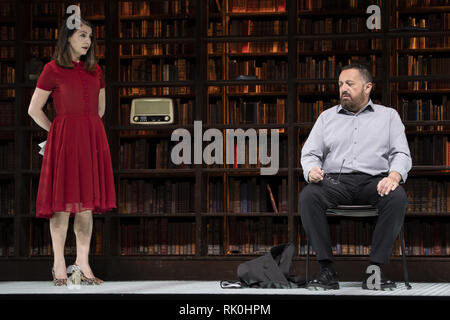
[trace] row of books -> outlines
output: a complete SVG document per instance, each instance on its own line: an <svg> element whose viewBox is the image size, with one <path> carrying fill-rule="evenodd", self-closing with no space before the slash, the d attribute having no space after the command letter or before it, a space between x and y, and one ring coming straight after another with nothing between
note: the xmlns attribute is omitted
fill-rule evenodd
<svg viewBox="0 0 450 320"><path fill-rule="evenodd" d="M50 60L53 55L55 50L55 46L51 46L40 45L36 46L31 46L29 52L31 57L32 55L32 54L34 51L39 59L44 60ZM105 47L99 45L99 51L101 47Z"/></svg>
<svg viewBox="0 0 450 320"><path fill-rule="evenodd" d="M333 106L340 104L340 101L337 99L331 99L328 101L320 100L312 102L306 101L298 100L297 105L298 105L297 120L299 123L304 122L315 122L316 120L323 111Z"/></svg>
<svg viewBox="0 0 450 320"><path fill-rule="evenodd" d="M264 61L251 60L247 60L243 61L234 59L230 59L228 68L229 74L229 79L233 79L241 75L252 75L257 77L257 79L262 80L268 79L269 80L286 80L288 71L288 65L287 61L271 59L268 59Z"/></svg>
<svg viewBox="0 0 450 320"><path fill-rule="evenodd" d="M266 84L264 85L239 85L229 86L227 87L229 95L230 94L236 94L257 93L269 93L272 95L287 96L287 85L283 84L280 85L276 84Z"/></svg>
<svg viewBox="0 0 450 320"><path fill-rule="evenodd" d="M14 256L15 252L14 243L14 223L11 221L0 221L0 257L9 257Z"/></svg>
<svg viewBox="0 0 450 320"><path fill-rule="evenodd" d="M0 17L11 17L15 16L15 6L13 2L10 3L6 2L7 3L2 3L2 5L0 7Z"/></svg>
<svg viewBox="0 0 450 320"><path fill-rule="evenodd" d="M438 180L423 178L409 177L403 186L407 194L409 203L407 213L429 213L443 215L441 214L447 215L450 211L450 182L443 180Z"/></svg>
<svg viewBox="0 0 450 320"><path fill-rule="evenodd" d="M353 56L350 58L344 58L338 61L335 55L327 58L319 59L310 56L306 56L303 60L302 56L298 65L298 77L305 79L330 79L335 80L339 74L342 67L351 62L357 62L371 65L371 73L374 78L383 73L383 63L381 59L377 59L376 55L370 55L370 60L368 61L365 57Z"/></svg>
<svg viewBox="0 0 450 320"><path fill-rule="evenodd" d="M400 8L404 7L405 8L418 8L434 6L433 7L439 6L443 6L448 5L448 0L396 0L396 7Z"/></svg>
<svg viewBox="0 0 450 320"><path fill-rule="evenodd" d="M15 27L13 26L8 26L2 25L4 26L0 26L0 40L3 41L10 41L15 39Z"/></svg>
<svg viewBox="0 0 450 320"><path fill-rule="evenodd" d="M269 212L280 213L287 213L288 208L287 193L287 180L283 178L278 184L270 183L265 179L261 179L259 180L255 178L245 179L230 178L228 185L229 211L233 213ZM214 209L214 200L212 208ZM272 192L272 187L274 188Z"/></svg>
<svg viewBox="0 0 450 320"><path fill-rule="evenodd" d="M14 150L14 142L10 141L0 141L0 170L14 170L15 166L14 155L15 155Z"/></svg>
<svg viewBox="0 0 450 320"><path fill-rule="evenodd" d="M189 15L195 13L193 9L194 1L188 0L172 0L150 1L141 0L139 1L120 1L118 5L119 9L119 16L139 16L162 15Z"/></svg>
<svg viewBox="0 0 450 320"><path fill-rule="evenodd" d="M422 55L415 56L411 55L403 56L399 57L399 60L397 65L398 71L398 75L418 76L435 75L445 74L446 75L450 73L450 58L434 56L430 54L426 56Z"/></svg>
<svg viewBox="0 0 450 320"><path fill-rule="evenodd" d="M162 63L146 59L131 59L131 65L120 65L120 78L122 82L137 81L182 81L194 78L195 66L190 60L182 59L176 59L168 63Z"/></svg>
<svg viewBox="0 0 450 320"><path fill-rule="evenodd" d="M31 30L31 40L54 40L56 41L58 39L59 27L33 27ZM100 25L102 26L94 26L94 30L95 39L104 39L105 37L105 29L104 25Z"/></svg>
<svg viewBox="0 0 450 320"><path fill-rule="evenodd" d="M320 16L321 20L316 20L309 18L300 17L298 26L298 30L299 34L305 35L316 34L334 34L351 33L368 32L367 25L366 26L367 17L364 16L360 17L349 17L343 18L338 16L334 18L324 18Z"/></svg>
<svg viewBox="0 0 450 320"><path fill-rule="evenodd" d="M3 62L0 62L0 84L14 84L15 82L15 67Z"/></svg>
<svg viewBox="0 0 450 320"><path fill-rule="evenodd" d="M13 46L4 46L0 48L0 59L11 59L15 57L15 47Z"/></svg>
<svg viewBox="0 0 450 320"><path fill-rule="evenodd" d="M143 56L147 57L152 56L169 56L186 55L190 55L194 56L194 43L158 43L150 44L130 43L125 44L119 44L119 51L121 56L127 55L136 56L137 58L141 58L138 56Z"/></svg>
<svg viewBox="0 0 450 320"><path fill-rule="evenodd" d="M229 12L234 13L252 13L257 12L261 13L266 12L286 12L286 0L228 0L229 8Z"/></svg>
<svg viewBox="0 0 450 320"><path fill-rule="evenodd" d="M264 42L234 42L228 43L228 54L243 54L241 53L249 54L254 54L283 53L287 54L288 50L288 46L287 42L283 41L284 42L275 41L271 42L268 41ZM216 52L208 52L211 54L218 53Z"/></svg>
<svg viewBox="0 0 450 320"><path fill-rule="evenodd" d="M165 218L159 219L139 219L139 223L122 223L120 226L120 255L194 255L196 252L195 229L195 222L177 222L171 221Z"/></svg>
<svg viewBox="0 0 450 320"><path fill-rule="evenodd" d="M63 17L65 16L68 5L64 3L52 2L41 2L31 4L31 12L33 17L54 16ZM81 13L81 16L89 19L89 16L105 16L105 6L104 1L96 1L94 2L82 2L81 5L78 3Z"/></svg>
<svg viewBox="0 0 450 320"><path fill-rule="evenodd" d="M257 36L280 35L287 35L288 31L288 25L287 20L282 21L278 20L271 21L247 20L232 20L229 24L229 36ZM222 36L222 28L217 26L213 27L212 36Z"/></svg>
<svg viewBox="0 0 450 320"><path fill-rule="evenodd" d="M368 0L310 0L299 0L297 5L299 10L305 10L324 9L328 8L337 9L351 9L362 8L365 10L368 6L373 5L377 5L381 7L382 3L382 0L374 0L376 1Z"/></svg>
<svg viewBox="0 0 450 320"><path fill-rule="evenodd" d="M438 36L440 37L432 36L426 37L405 37L397 38L396 45L396 49L401 50L429 49L438 48L448 48L450 45L450 36Z"/></svg>
<svg viewBox="0 0 450 320"><path fill-rule="evenodd" d="M29 238L30 243L29 248L29 252L30 256L50 256L53 254L52 247L52 242L49 223L48 221L40 222L33 222L30 227ZM104 255L104 250L103 244L104 238L104 219L93 219L93 227L90 246L90 255ZM76 238L73 229L73 222L70 220L64 250L64 255L76 256L77 252L76 247Z"/></svg>
<svg viewBox="0 0 450 320"><path fill-rule="evenodd" d="M277 98L275 103L264 103L260 101L254 102L245 101L241 98L240 100L230 100L228 110L228 123L233 124L268 124L273 123L284 124L286 120L285 116L286 114L286 99L282 98Z"/></svg>
<svg viewBox="0 0 450 320"><path fill-rule="evenodd" d="M274 223L272 218L238 219L229 218L226 227L221 219L211 219L208 223L206 229L206 243L208 255L232 254L263 254L269 251L275 245L288 242L287 223ZM190 255L195 254L195 222L174 222L164 218L160 219L139 219L139 223L121 223L120 228L120 255ZM437 221L431 222L425 222L418 220L408 220L404 223L405 243L405 255L426 256L441 256L450 254L450 223ZM374 224L350 219L341 219L337 222L330 221L329 226L333 255L370 255ZM30 232L30 256L48 256L52 254L49 224L45 222L31 226ZM0 256L14 256L14 251L13 223L0 222ZM103 255L103 219L94 219L94 226L91 247L91 254L98 255ZM71 229L66 237L65 255L76 255L75 237ZM306 255L306 234L301 226L297 235L298 247L298 254ZM398 238L393 248L393 254L398 256L401 252ZM310 247L310 254L314 252Z"/></svg>
<svg viewBox="0 0 450 320"><path fill-rule="evenodd" d="M148 215L161 214L169 214L194 212L194 190L195 190L193 181L149 180L138 179L134 180L124 179L120 181L120 193L118 201L118 212L121 214L144 214Z"/></svg>
<svg viewBox="0 0 450 320"><path fill-rule="evenodd" d="M227 254L262 254L270 251L271 248L276 245L288 242L288 225L286 220L283 220L283 223L277 223L273 219L267 218L243 219L239 219L229 218L227 228L226 234L228 242Z"/></svg>
<svg viewBox="0 0 450 320"><path fill-rule="evenodd" d="M146 20L130 21L122 21L120 25L119 35L121 39L130 39L172 37L193 37L195 29L194 20L166 20L156 19L150 21Z"/></svg>
<svg viewBox="0 0 450 320"><path fill-rule="evenodd" d="M377 50L381 50L383 46L381 39L372 39L368 38L366 39L360 39L338 40L327 39L323 40L311 40L305 41L303 40L298 42L298 52L301 54L307 54L311 52L329 52L335 54L334 50L339 52L351 50L354 51L360 51L365 54L366 51Z"/></svg>
<svg viewBox="0 0 450 320"><path fill-rule="evenodd" d="M286 179L283 179L279 182L274 181L270 183L265 179L250 178L242 180L235 179L231 179L228 188L224 188L224 182L220 179L214 179L209 183L209 187L206 191L206 196L208 200L207 209L208 213L223 213L226 211L224 205L224 199L230 199L229 212L238 213L283 212L287 212L287 190Z"/></svg>
<svg viewBox="0 0 450 320"><path fill-rule="evenodd" d="M186 95L192 95L193 91L191 87L166 87L147 86L143 87L124 87L119 89L120 97L129 98L136 98L150 96Z"/></svg>
<svg viewBox="0 0 450 320"><path fill-rule="evenodd" d="M171 161L171 151L174 144L168 140L142 139L137 139L132 141L123 141L120 146L120 168L125 169L158 169L181 168L192 167L188 164L176 165Z"/></svg>
<svg viewBox="0 0 450 320"><path fill-rule="evenodd" d="M14 126L15 120L14 121L15 113L14 102L0 101L0 125L3 126Z"/></svg>
<svg viewBox="0 0 450 320"><path fill-rule="evenodd" d="M0 216L10 216L14 215L15 197L15 187L14 183L8 182L2 182L0 185Z"/></svg>
<svg viewBox="0 0 450 320"><path fill-rule="evenodd" d="M431 222L425 222L418 220L407 221L404 222L405 245L405 254L411 256L411 255L424 256L438 256L450 254L450 223L437 221ZM334 255L369 255L371 250L372 238L375 224L353 220L342 219L336 223L329 222L330 235L332 246L332 251ZM306 235L302 227L297 235L298 247L298 254L303 255L307 254ZM397 256L401 255L401 249L399 237L393 247L392 253ZM310 254L315 252L310 247Z"/></svg>
<svg viewBox="0 0 450 320"><path fill-rule="evenodd" d="M420 121L435 120L439 121L446 120L450 120L450 100L447 100L447 95L443 93L442 98L442 104L437 104L431 99L415 99L409 100L405 98L402 98L398 106L398 110L399 114L404 121Z"/></svg>
<svg viewBox="0 0 450 320"><path fill-rule="evenodd" d="M185 102L178 98L174 99L173 98L174 118L174 124L193 124L194 106L194 101L188 100ZM120 118L119 123L122 125L130 125L130 104L126 103L122 103L120 109Z"/></svg>
<svg viewBox="0 0 450 320"><path fill-rule="evenodd" d="M406 90L410 93L414 91L423 91L437 89L443 89L443 91L447 91L450 87L450 81L448 80L441 80L433 81L425 80L421 80L419 81L400 81L398 84L398 89L402 90ZM424 78L426 78L425 75Z"/></svg>
<svg viewBox="0 0 450 320"><path fill-rule="evenodd" d="M403 28L412 27L418 28L422 28L428 31L444 31L449 30L450 26L450 13L440 13L438 14L430 14L423 18L419 18L408 16L405 17L399 16L399 19L397 21L397 27Z"/></svg>

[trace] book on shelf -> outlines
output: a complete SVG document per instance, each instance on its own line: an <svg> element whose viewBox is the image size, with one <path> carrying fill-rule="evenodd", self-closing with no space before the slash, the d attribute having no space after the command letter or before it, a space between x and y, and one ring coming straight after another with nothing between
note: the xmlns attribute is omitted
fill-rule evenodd
<svg viewBox="0 0 450 320"><path fill-rule="evenodd" d="M414 165L442 165L447 166L449 165L447 153L448 145L448 136L438 135L434 136L430 135L421 136L415 135L408 137L408 142L412 160Z"/></svg>
<svg viewBox="0 0 450 320"><path fill-rule="evenodd" d="M269 252L272 247L280 244L288 242L288 234L287 223L283 220L282 222L278 222L266 217L248 218L228 217L228 227L225 234L228 246L226 249L226 254L263 254Z"/></svg>
<svg viewBox="0 0 450 320"><path fill-rule="evenodd" d="M433 222L422 221L415 219L411 221L407 220L404 224L405 242L405 254L419 256L441 256L450 254L450 223ZM370 255L374 225L373 223L359 221L352 219L339 219L339 221L329 223L332 248L333 255L342 255L346 256L363 255ZM306 242L306 235L302 227L297 234L298 254L302 255L306 255L307 251ZM401 249L400 240L397 239L393 247L393 255L397 256L401 256ZM310 247L310 254L315 252Z"/></svg>
<svg viewBox="0 0 450 320"><path fill-rule="evenodd" d="M330 101L325 101L321 100L312 102L308 102L300 100L299 99L297 104L298 108L298 112L297 114L298 118L298 122L315 122L319 116L323 111L328 109L341 103L336 99L330 99Z"/></svg>
<svg viewBox="0 0 450 320"><path fill-rule="evenodd" d="M194 212L194 183L191 181L172 181L168 180L164 181L139 179L135 180L122 179L120 182L120 191L118 203L118 212L121 214L137 214L150 215L165 214L188 213Z"/></svg>
<svg viewBox="0 0 450 320"><path fill-rule="evenodd" d="M229 0L228 5L229 3L229 12L234 13L251 13L258 12L256 13L273 12L286 12L286 0L266 0L262 1L258 0Z"/></svg>
<svg viewBox="0 0 450 320"><path fill-rule="evenodd" d="M122 39L137 39L160 38L174 38L193 37L195 29L195 26L191 20L173 20L151 19L153 20L121 21L119 36Z"/></svg>
<svg viewBox="0 0 450 320"><path fill-rule="evenodd" d="M286 35L288 28L287 20L264 21L254 20L231 20L229 24L229 36L257 36L280 35ZM212 25L211 35L221 35L222 29L221 24L218 26Z"/></svg>
<svg viewBox="0 0 450 320"><path fill-rule="evenodd" d="M52 242L50 232L49 221L33 221L29 230L29 256L51 256L53 252L52 249ZM103 219L94 219L90 247L90 254L95 255L104 255L103 246L103 237L104 223ZM76 249L76 238L73 229L73 222L70 222L64 249L64 254L66 255L75 256L77 252Z"/></svg>
<svg viewBox="0 0 450 320"><path fill-rule="evenodd" d="M288 209L287 202L287 180L284 178L279 181L273 191L267 179L257 179L256 177L244 179L231 177L229 180L228 190L229 196L229 211L233 213L248 213L271 212L270 207L274 213L286 213ZM219 201L215 204L213 197L211 207L213 208L218 205Z"/></svg>
<svg viewBox="0 0 450 320"><path fill-rule="evenodd" d="M3 126L14 126L15 121L14 116L15 118L15 113L14 102L4 101L0 101L0 125Z"/></svg>
<svg viewBox="0 0 450 320"><path fill-rule="evenodd" d="M223 222L221 219L209 219L206 228L206 238L207 250L206 255L224 255L224 238L223 229L224 231Z"/></svg>
<svg viewBox="0 0 450 320"><path fill-rule="evenodd" d="M119 17L136 16L140 16L147 17L151 15L165 15L169 16L178 15L189 15L195 13L193 9L194 1L190 0L173 0L149 1L142 0L138 1L120 1L118 5L119 9Z"/></svg>
<svg viewBox="0 0 450 320"><path fill-rule="evenodd" d="M3 220L4 221L0 221L0 257L10 257L14 256L15 252L14 243L14 223L12 222L7 221Z"/></svg>
<svg viewBox="0 0 450 320"><path fill-rule="evenodd" d="M195 223L191 222L176 222L166 218L154 219L141 219L136 223L121 223L120 228L120 255L194 255L196 251L195 238Z"/></svg>
<svg viewBox="0 0 450 320"><path fill-rule="evenodd" d="M14 148L15 144L14 141L1 141L0 139L0 170L14 170L15 168L15 159Z"/></svg>
<svg viewBox="0 0 450 320"><path fill-rule="evenodd" d="M131 65L121 65L120 72L120 78L122 82L137 81L185 81L193 78L194 65L189 60L183 59L176 59L169 63L161 63L158 61L154 61L146 59L131 59Z"/></svg>
<svg viewBox="0 0 450 320"><path fill-rule="evenodd" d="M8 63L4 62L0 62L0 84L14 84L15 82L15 66L12 66Z"/></svg>
<svg viewBox="0 0 450 320"><path fill-rule="evenodd" d="M174 145L173 143L166 139L158 140L153 139L137 138L139 139L121 141L120 150L120 168L125 169L169 169L174 168L176 169L191 168L194 164L185 164L175 165L171 159L171 151Z"/></svg>
<svg viewBox="0 0 450 320"><path fill-rule="evenodd" d="M242 97L238 100L230 100L228 110L228 123L233 124L248 124L252 123L267 124L284 124L286 121L285 117L286 99L282 98L276 98L276 103L265 102L259 101L255 102L249 101L245 101Z"/></svg>
<svg viewBox="0 0 450 320"><path fill-rule="evenodd" d="M427 214L440 215L448 213L450 210L450 185L446 180L414 177L409 177L404 186L409 202L407 213L423 213Z"/></svg>
<svg viewBox="0 0 450 320"><path fill-rule="evenodd" d="M5 182L8 181L9 180L4 180L6 181L1 183L0 184L0 216L14 216L15 196L14 183L12 182Z"/></svg>
<svg viewBox="0 0 450 320"><path fill-rule="evenodd" d="M247 60L243 61L235 59L230 59L228 68L229 72L228 79L234 79L241 75L251 75L255 76L259 80L286 80L287 78L288 65L287 61L271 59L268 59L262 62L255 60Z"/></svg>

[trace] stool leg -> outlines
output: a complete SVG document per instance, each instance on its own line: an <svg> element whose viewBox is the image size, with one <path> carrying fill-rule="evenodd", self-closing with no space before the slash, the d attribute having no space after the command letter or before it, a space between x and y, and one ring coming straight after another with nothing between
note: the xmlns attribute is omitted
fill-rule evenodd
<svg viewBox="0 0 450 320"><path fill-rule="evenodd" d="M307 239L306 242L307 255L306 256L306 277L305 275L306 284L308 284L309 268L309 254L310 248L309 243L309 239Z"/></svg>
<svg viewBox="0 0 450 320"><path fill-rule="evenodd" d="M410 284L409 284L407 268L406 264L406 260L404 243L404 239L403 234L404 234L403 229L403 225L400 233L400 237L402 256L402 260L404 279L406 288L409 290L412 288Z"/></svg>

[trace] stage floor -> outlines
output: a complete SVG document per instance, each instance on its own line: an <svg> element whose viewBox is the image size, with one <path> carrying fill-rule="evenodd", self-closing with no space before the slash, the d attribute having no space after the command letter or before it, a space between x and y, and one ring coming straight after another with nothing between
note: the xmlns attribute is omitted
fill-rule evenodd
<svg viewBox="0 0 450 320"><path fill-rule="evenodd" d="M313 295L344 296L403 296L450 297L450 283L411 283L412 289L407 291L404 283L397 281L397 289L390 291L384 291L362 290L360 282L340 282L340 290L315 291L302 288L298 289L222 289L220 286L220 281L108 281L98 286L89 286L83 285L78 289L70 289L67 287L55 287L51 281L32 281L22 282L18 281L10 282L5 282L0 282L0 299L2 295L62 295L67 294L100 295L104 294L111 295L131 295L135 294L142 295L227 295L295 295L300 296L304 295L309 296Z"/></svg>

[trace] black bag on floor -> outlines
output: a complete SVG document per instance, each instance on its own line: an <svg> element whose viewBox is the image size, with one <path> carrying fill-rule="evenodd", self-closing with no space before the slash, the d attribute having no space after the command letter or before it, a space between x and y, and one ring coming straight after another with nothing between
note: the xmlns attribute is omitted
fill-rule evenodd
<svg viewBox="0 0 450 320"><path fill-rule="evenodd" d="M221 281L221 288L243 288L247 287L256 288L297 288L304 287L306 283L304 278L301 277L289 276L289 272L293 256L295 252L295 246L291 243L283 244L271 248L270 252L265 255L241 264L238 267L237 273L239 281Z"/></svg>

